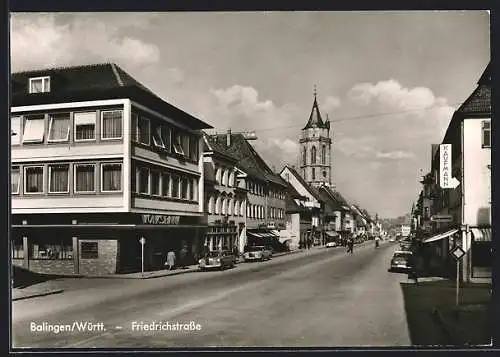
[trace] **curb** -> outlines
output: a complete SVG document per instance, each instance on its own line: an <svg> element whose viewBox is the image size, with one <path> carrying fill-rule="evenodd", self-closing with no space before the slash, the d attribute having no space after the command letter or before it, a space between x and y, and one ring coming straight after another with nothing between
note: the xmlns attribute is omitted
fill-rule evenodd
<svg viewBox="0 0 500 357"><path fill-rule="evenodd" d="M18 297L16 298L12 298L12 301L15 301L28 299L33 298L46 296L50 295L57 294L64 292L64 290L62 289L57 289L59 290L54 290L42 293L35 293L30 295Z"/></svg>

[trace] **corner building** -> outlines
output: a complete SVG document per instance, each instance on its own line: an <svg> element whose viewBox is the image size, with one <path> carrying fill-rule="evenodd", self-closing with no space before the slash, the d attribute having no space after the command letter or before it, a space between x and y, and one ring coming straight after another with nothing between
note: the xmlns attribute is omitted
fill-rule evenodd
<svg viewBox="0 0 500 357"><path fill-rule="evenodd" d="M201 148L201 130L212 127L161 99L115 64L109 63L66 68L58 68L16 73L12 75L11 137L11 224L11 251L13 264L37 272L47 273L89 275L102 275L141 271L141 237L145 237L144 262L145 271L163 267L167 251L174 250L178 256L182 246L188 246L188 260L193 261L200 248L207 224L203 214L203 166Z"/></svg>

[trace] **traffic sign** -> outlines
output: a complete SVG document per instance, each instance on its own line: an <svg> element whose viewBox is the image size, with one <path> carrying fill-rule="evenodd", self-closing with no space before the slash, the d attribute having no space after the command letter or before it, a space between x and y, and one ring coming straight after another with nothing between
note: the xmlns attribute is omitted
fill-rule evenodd
<svg viewBox="0 0 500 357"><path fill-rule="evenodd" d="M455 246L450 252L450 253L454 258L457 261L459 261L465 254L464 250L460 247L459 246Z"/></svg>
<svg viewBox="0 0 500 357"><path fill-rule="evenodd" d="M442 222L440 223L452 222L453 220L453 216L451 215L434 215L429 219L433 222Z"/></svg>
<svg viewBox="0 0 500 357"><path fill-rule="evenodd" d="M139 240L139 241L143 246L145 244L146 240L144 237L141 237Z"/></svg>

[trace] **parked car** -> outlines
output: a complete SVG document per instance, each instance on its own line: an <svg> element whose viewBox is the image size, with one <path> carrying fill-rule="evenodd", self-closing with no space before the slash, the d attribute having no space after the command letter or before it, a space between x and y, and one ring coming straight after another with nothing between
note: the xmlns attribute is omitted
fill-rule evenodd
<svg viewBox="0 0 500 357"><path fill-rule="evenodd" d="M261 260L259 261L267 260L271 259L272 255L272 251L271 248L264 246L251 246L246 249L246 250L244 254L244 260L246 261L250 261Z"/></svg>
<svg viewBox="0 0 500 357"><path fill-rule="evenodd" d="M391 271L406 271L404 272L411 270L411 264L410 260L413 253L410 251L396 251L391 259L390 268Z"/></svg>
<svg viewBox="0 0 500 357"><path fill-rule="evenodd" d="M329 241L331 242L327 242L326 245L327 248L333 247L337 247L338 245L339 244L335 241Z"/></svg>
<svg viewBox="0 0 500 357"><path fill-rule="evenodd" d="M231 268L235 266L236 258L234 254L229 251L212 251L208 253L207 257L199 259L199 266L201 270L216 269L223 270L227 268Z"/></svg>

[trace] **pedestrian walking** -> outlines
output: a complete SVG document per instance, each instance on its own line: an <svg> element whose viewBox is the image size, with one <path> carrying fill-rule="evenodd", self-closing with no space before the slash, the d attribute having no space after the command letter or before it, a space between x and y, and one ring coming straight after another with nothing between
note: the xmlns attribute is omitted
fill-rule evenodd
<svg viewBox="0 0 500 357"><path fill-rule="evenodd" d="M354 240L351 236L350 238L349 238L347 243L348 247L347 253L352 254L353 254Z"/></svg>
<svg viewBox="0 0 500 357"><path fill-rule="evenodd" d="M375 248L379 248L380 238L381 237L377 236L375 238Z"/></svg>
<svg viewBox="0 0 500 357"><path fill-rule="evenodd" d="M167 258L166 265L167 265L169 270L173 270L175 267L176 256L174 251L172 250L170 250L167 254Z"/></svg>
<svg viewBox="0 0 500 357"><path fill-rule="evenodd" d="M188 250L186 246L185 245L181 248L179 258L179 264L182 269L185 269L186 265L187 256Z"/></svg>

